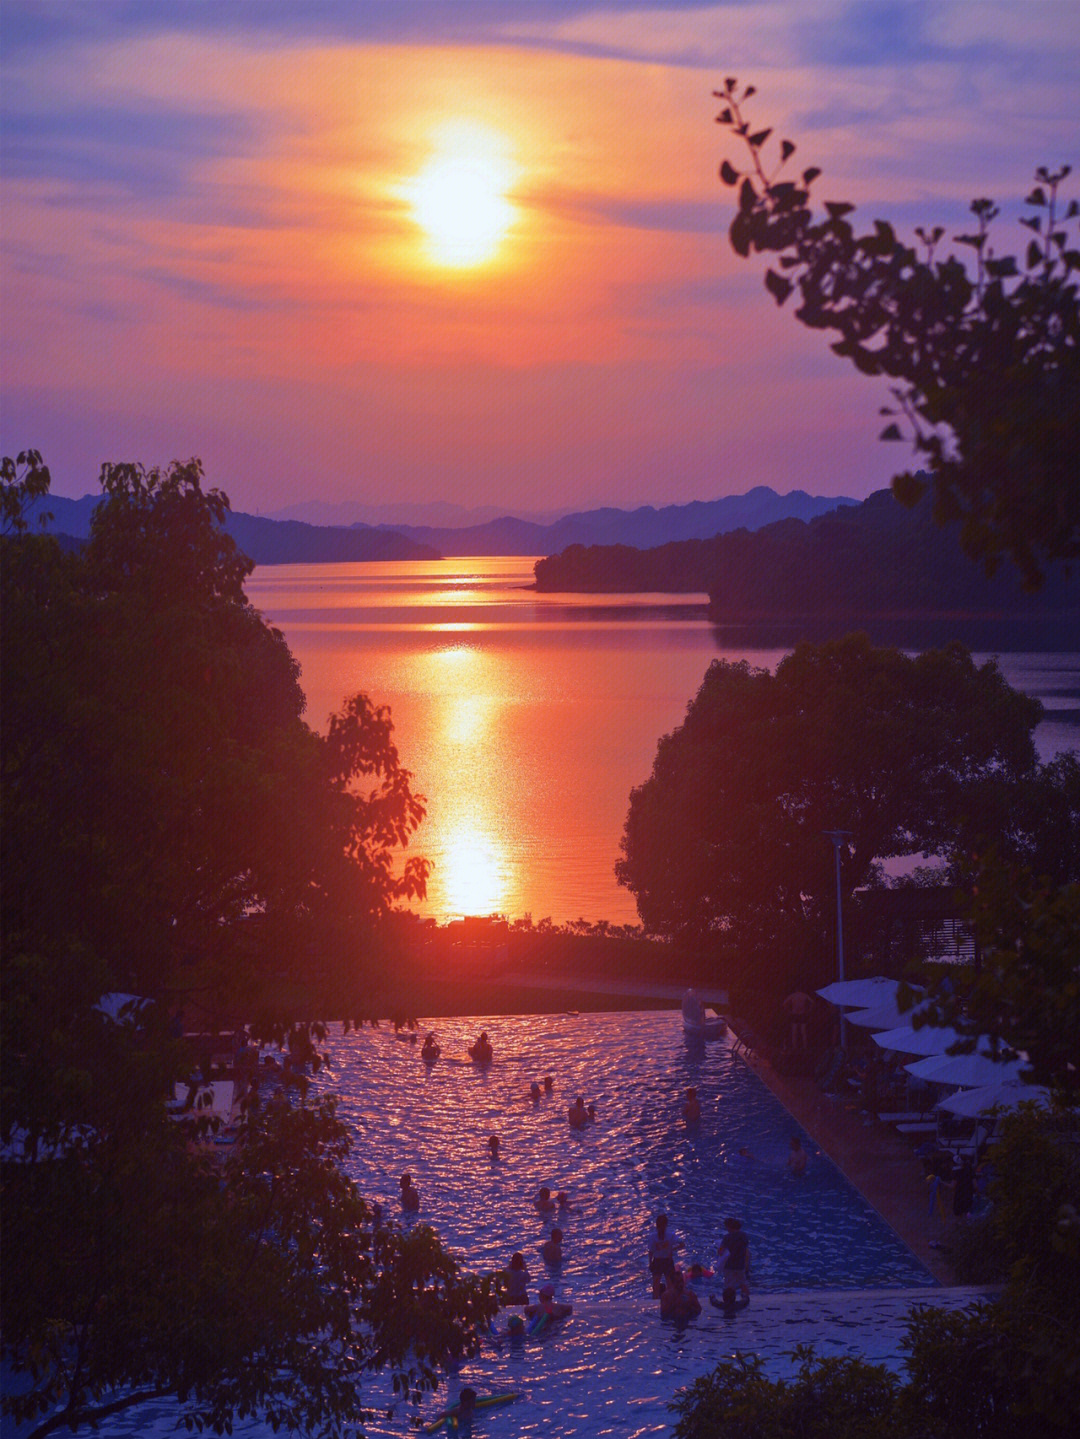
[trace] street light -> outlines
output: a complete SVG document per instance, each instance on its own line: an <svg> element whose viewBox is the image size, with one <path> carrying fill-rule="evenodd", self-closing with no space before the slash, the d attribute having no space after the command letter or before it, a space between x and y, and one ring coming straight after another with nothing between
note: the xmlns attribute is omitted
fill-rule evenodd
<svg viewBox="0 0 1080 1439"><path fill-rule="evenodd" d="M840 860L840 848L853 838L852 832L835 830L822 833L833 842L835 857L836 896L837 920L837 976L839 981L843 981L844 975ZM846 1039L843 1012L841 1009L840 1022L840 1044L842 1049L846 1048Z"/></svg>

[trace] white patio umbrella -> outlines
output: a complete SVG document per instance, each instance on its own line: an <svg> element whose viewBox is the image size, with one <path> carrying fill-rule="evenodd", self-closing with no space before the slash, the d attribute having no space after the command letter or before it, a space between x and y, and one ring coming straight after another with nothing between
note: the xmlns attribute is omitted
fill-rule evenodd
<svg viewBox="0 0 1080 1439"><path fill-rule="evenodd" d="M901 1011L895 997L868 1009L849 1013L844 1016L846 1021L859 1027L880 1030L891 1029L901 1026L911 1027L913 1016L919 1012L919 1006L911 1007Z"/></svg>
<svg viewBox="0 0 1080 1439"><path fill-rule="evenodd" d="M961 1086L966 1088L998 1084L1004 1080L1018 1078L1024 1064L1023 1060L995 1061L984 1052L978 1051L969 1054L933 1055L905 1064L904 1069L913 1076L927 1082Z"/></svg>
<svg viewBox="0 0 1080 1439"><path fill-rule="evenodd" d="M103 994L92 1007L116 1023L135 1023L142 1008L153 1002L148 998L125 993L114 992Z"/></svg>
<svg viewBox="0 0 1080 1439"><path fill-rule="evenodd" d="M861 1009L874 1007L895 997L899 982L895 979L880 976L870 978L834 981L815 992L832 1005Z"/></svg>
<svg viewBox="0 0 1080 1439"><path fill-rule="evenodd" d="M883 1049L923 1056L943 1054L962 1037L953 1027L926 1026L916 1031L909 1025L903 1025L896 1028L884 1030L872 1035L872 1040Z"/></svg>
<svg viewBox="0 0 1080 1439"><path fill-rule="evenodd" d="M1027 1084L1018 1079L1004 1079L999 1083L961 1091L940 1101L935 1108L960 1117L977 1117L994 1109L1013 1110L1025 1102L1033 1102L1043 1108L1049 1107L1050 1093L1045 1087Z"/></svg>

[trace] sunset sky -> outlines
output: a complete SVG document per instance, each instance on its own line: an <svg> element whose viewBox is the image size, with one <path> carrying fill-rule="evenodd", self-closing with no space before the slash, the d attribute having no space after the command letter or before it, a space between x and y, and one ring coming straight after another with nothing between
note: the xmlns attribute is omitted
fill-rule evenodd
<svg viewBox="0 0 1080 1439"><path fill-rule="evenodd" d="M727 74L758 86L753 118L798 142L797 163L821 166L820 197L856 200L862 218L958 226L975 195L1003 201L999 249L1024 245L1014 218L1037 165L1080 161L1080 0L942 3L806 0L721 4L315 0L134 0L0 1L3 125L2 451L41 448L61 495L93 492L102 459L160 463L197 454L238 510L270 512L295 500L414 502L442 499L523 512L710 499L759 485L861 496L882 485L908 455L877 441L880 395L763 292L763 263L737 261L725 240L732 196L716 178L727 144L712 94Z"/></svg>

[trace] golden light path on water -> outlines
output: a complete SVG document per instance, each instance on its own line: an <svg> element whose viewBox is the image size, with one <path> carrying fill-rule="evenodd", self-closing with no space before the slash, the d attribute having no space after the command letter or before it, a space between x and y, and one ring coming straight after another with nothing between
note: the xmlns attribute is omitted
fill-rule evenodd
<svg viewBox="0 0 1080 1439"><path fill-rule="evenodd" d="M310 723L321 730L346 695L361 689L390 708L400 757L427 803L427 815L408 850L433 862L427 897L416 909L441 921L472 913L634 924L634 896L616 884L614 871L631 788L649 776L659 737L680 724L711 660L720 658L773 669L785 650L721 644L705 617L703 596L542 594L530 588L533 560L528 557L458 557L441 560L259 567L246 586L254 603L280 628L300 664ZM1069 695L1080 694L1076 655L1003 654L1002 669L1011 684L1044 698L1049 711L1038 737L1044 758L1077 742Z"/></svg>

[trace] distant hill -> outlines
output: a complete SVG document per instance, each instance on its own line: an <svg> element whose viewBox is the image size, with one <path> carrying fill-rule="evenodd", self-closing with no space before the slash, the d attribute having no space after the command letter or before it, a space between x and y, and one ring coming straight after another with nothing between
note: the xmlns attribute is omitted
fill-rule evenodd
<svg viewBox="0 0 1080 1439"><path fill-rule="evenodd" d="M279 521L242 513L232 513L227 517L226 528L242 551L258 564L351 562L371 560L427 560L441 557L436 549L389 529L366 527L319 527L295 521ZM77 501L50 494L28 513L32 524L35 513L52 512L53 520L46 528L77 540L89 537L92 514L101 496L87 495Z"/></svg>
<svg viewBox="0 0 1080 1439"><path fill-rule="evenodd" d="M769 487L759 486L742 495L656 508L649 506L628 510L605 508L568 514L548 525L508 515L477 525L459 527L397 526L397 531L450 555L550 555L571 545L625 545L651 548L671 542L707 538L741 527L751 532L783 518L807 519L859 502L851 498L812 496L799 489L782 496Z"/></svg>
<svg viewBox="0 0 1080 1439"><path fill-rule="evenodd" d="M992 579L960 552L955 531L934 525L929 497L912 511L904 508L885 490L857 505L809 520L786 519L752 533L744 528L708 540L673 543L646 550L624 547L574 546L536 563L536 588L546 591L708 593L712 621L829 617L861 618L923 616L1006 617L1075 614L1080 624L1080 573L1075 565L1070 577L1061 566L1051 570L1042 592L1025 596L1013 569L1005 564Z"/></svg>
<svg viewBox="0 0 1080 1439"><path fill-rule="evenodd" d="M242 549L258 564L435 558L441 555L548 555L572 545L626 545L652 547L676 541L708 538L740 527L752 532L782 518L808 519L858 502L850 498L812 496L799 489L783 496L763 485L743 495L657 508L646 506L631 510L604 508L565 515L549 524L508 514L471 525L313 525L301 520L232 513L226 526ZM92 512L100 497L88 495L77 501L51 495L39 508L53 512L53 528L78 538L88 537ZM331 514L349 508L312 501L298 507L310 514ZM433 502L431 510L457 516L478 513ZM422 507L394 506L396 510Z"/></svg>
<svg viewBox="0 0 1080 1439"><path fill-rule="evenodd" d="M404 527L462 528L482 525L505 515L505 507L481 506L470 507L446 501L369 503L358 501L337 501L307 500L288 505L268 513L267 517L275 520L290 519L320 526L345 527L357 524L388 527L400 530ZM567 511L565 507L545 511L522 513L519 517L541 525L553 523Z"/></svg>

